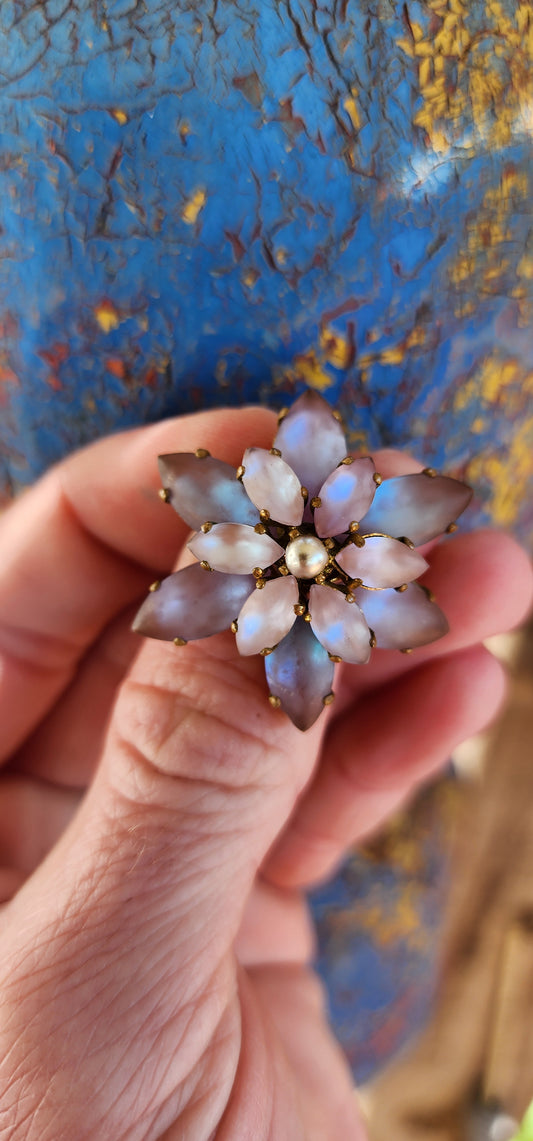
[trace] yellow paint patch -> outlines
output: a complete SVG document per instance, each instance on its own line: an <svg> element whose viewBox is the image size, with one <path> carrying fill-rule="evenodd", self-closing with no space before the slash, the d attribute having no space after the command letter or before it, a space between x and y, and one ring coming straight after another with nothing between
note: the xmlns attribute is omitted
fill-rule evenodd
<svg viewBox="0 0 533 1141"><path fill-rule="evenodd" d="M316 352L311 349L307 353L298 355L294 359L294 370L298 377L304 381L311 387L322 392L333 385L333 378L327 373Z"/></svg>
<svg viewBox="0 0 533 1141"><path fill-rule="evenodd" d="M467 468L466 475L467 482L480 486L489 484L489 496L487 506L492 519L497 526L510 527L517 521L521 510L529 499L531 481L533 477L533 416L529 416L518 428L505 455L494 454L487 456L485 453L472 459Z"/></svg>
<svg viewBox="0 0 533 1141"><path fill-rule="evenodd" d="M187 201L182 209L181 216L184 222L192 226L196 223L200 213L206 204L207 198L206 191L202 188L198 188Z"/></svg>
<svg viewBox="0 0 533 1141"><path fill-rule="evenodd" d="M349 341L343 336L330 328L326 327L321 330L320 337L320 347L327 363L338 369L345 369L349 367L352 362L353 356L353 348Z"/></svg>
<svg viewBox="0 0 533 1141"><path fill-rule="evenodd" d="M351 121L354 130L359 131L361 127L361 119L356 99L353 94L345 98L343 105Z"/></svg>
<svg viewBox="0 0 533 1141"><path fill-rule="evenodd" d="M118 108L114 108L111 112L113 118L121 125L125 125L128 121L128 117L127 113L123 110Z"/></svg>
<svg viewBox="0 0 533 1141"><path fill-rule="evenodd" d="M94 308L94 315L102 331L107 334L117 328L120 323L120 317L118 311L111 301L105 301L102 302Z"/></svg>

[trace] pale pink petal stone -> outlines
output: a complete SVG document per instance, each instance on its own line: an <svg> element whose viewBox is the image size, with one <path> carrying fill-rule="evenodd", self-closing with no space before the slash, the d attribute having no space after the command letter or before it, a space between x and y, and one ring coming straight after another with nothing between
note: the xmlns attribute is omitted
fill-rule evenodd
<svg viewBox="0 0 533 1141"><path fill-rule="evenodd" d="M256 533L253 527L237 524L223 523L213 526L208 533L199 533L188 543L188 547L199 561L206 561L213 569L224 573L243 574L252 574L255 568L267 568L284 554L284 549L268 535Z"/></svg>
<svg viewBox="0 0 533 1141"><path fill-rule="evenodd" d="M194 564L164 579L158 589L147 595L132 624L133 630L148 637L171 641L177 637L187 641L203 638L229 628L241 609L246 599L255 589L255 580L252 576L229 575L206 571L198 564Z"/></svg>
<svg viewBox="0 0 533 1141"><path fill-rule="evenodd" d="M369 510L376 491L376 485L373 478L376 469L371 458L361 458L348 465L343 464L330 474L320 489L318 494L322 504L314 511L314 521L317 534L321 537L343 534L348 531L350 523L359 521Z"/></svg>
<svg viewBox="0 0 533 1141"><path fill-rule="evenodd" d="M315 585L310 588L308 609L311 616L311 627L316 637L326 650L334 656L341 657L344 661L355 664L364 664L368 662L371 652L369 627L357 603L349 603L341 592L329 586Z"/></svg>
<svg viewBox="0 0 533 1141"><path fill-rule="evenodd" d="M363 548L351 543L336 556L336 563L353 579L360 579L365 586L382 589L398 587L420 577L428 568L428 564L422 556L397 540L382 536L370 536L365 539Z"/></svg>
<svg viewBox="0 0 533 1141"><path fill-rule="evenodd" d="M361 588L355 591L354 595L376 637L377 647L385 649L412 649L439 639L448 632L449 627L445 616L438 606L430 600L423 588L412 582L405 592L399 593L395 590L367 591Z"/></svg>
<svg viewBox="0 0 533 1141"><path fill-rule="evenodd" d="M385 480L377 490L370 511L360 522L360 533L380 532L395 537L408 537L417 547L445 532L447 528L466 508L472 497L472 489L463 483L448 477L419 474L406 475Z"/></svg>
<svg viewBox="0 0 533 1141"><path fill-rule="evenodd" d="M261 589L256 589L246 601L238 617L237 647L240 653L244 656L260 653L263 649L275 647L288 633L296 620L295 607L299 599L299 591L297 581L291 575L270 581Z"/></svg>
<svg viewBox="0 0 533 1141"><path fill-rule="evenodd" d="M336 419L329 404L318 393L308 390L294 403L280 425L273 445L281 451L283 457L296 473L303 486L307 488L311 498L317 495L320 488L329 474L347 454L347 444L341 425Z"/></svg>
<svg viewBox="0 0 533 1141"><path fill-rule="evenodd" d="M242 481L249 498L259 510L267 510L273 520L286 525L298 526L302 519L304 506L299 478L283 459L261 448L249 448L244 454L242 463L245 470Z"/></svg>

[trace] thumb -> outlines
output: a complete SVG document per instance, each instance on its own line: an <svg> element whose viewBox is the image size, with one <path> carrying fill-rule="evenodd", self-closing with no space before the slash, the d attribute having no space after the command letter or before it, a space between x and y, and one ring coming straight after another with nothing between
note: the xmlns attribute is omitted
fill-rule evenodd
<svg viewBox="0 0 533 1141"><path fill-rule="evenodd" d="M2 949L7 1045L0 1073L15 1064L29 1087L33 1061L52 1107L69 1103L68 1091L75 1080L77 1106L87 1103L87 1136L134 1138L134 1132L122 1133L135 1073L136 1111L158 1119L158 1133L147 1128L139 1137L162 1136L159 1125L174 1119L190 1085L215 1048L218 1097L228 1096L238 1057L236 978L230 951L259 864L286 820L314 762L321 730L317 727L305 736L267 705L260 662L237 658L232 636L223 635L179 653L168 643L146 643L119 692L97 777L72 826L9 907ZM112 1072L115 1102L104 1106ZM158 1058L156 1093L152 1074ZM18 1047L13 1052L13 1027Z"/></svg>

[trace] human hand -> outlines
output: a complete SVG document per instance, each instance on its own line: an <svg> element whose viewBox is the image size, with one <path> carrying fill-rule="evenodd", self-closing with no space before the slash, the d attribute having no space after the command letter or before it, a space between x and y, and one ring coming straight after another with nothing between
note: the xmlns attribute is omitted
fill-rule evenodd
<svg viewBox="0 0 533 1141"><path fill-rule="evenodd" d="M450 622L450 634L410 657L377 651L367 667L339 667L336 704L304 735L267 703L262 659L239 659L230 633L178 650L171 643L139 642L129 625L150 581L168 572L186 538L186 527L158 500L157 454L202 446L236 465L248 444L269 445L275 419L265 410L199 414L103 440L56 467L0 519L0 719L4 770L0 782L0 888L4 902L0 940L0 1048L1 1134L17 1141L209 1141L355 1141L364 1137L346 1067L327 1027L320 987L309 965L314 942L301 889L329 874L353 841L368 833L449 756L454 744L482 727L494 714L505 690L502 670L478 642L519 622L530 603L533 582L528 559L510 538L489 532L460 536L432 550L427 578ZM413 469L405 457L383 452L376 457L383 474Z"/></svg>

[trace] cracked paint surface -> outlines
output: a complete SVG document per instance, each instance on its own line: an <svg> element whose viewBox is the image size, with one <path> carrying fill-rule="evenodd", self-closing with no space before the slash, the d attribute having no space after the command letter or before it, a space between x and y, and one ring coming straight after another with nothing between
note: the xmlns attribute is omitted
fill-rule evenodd
<svg viewBox="0 0 533 1141"><path fill-rule="evenodd" d="M324 393L343 412L352 447L400 446L474 483L478 498L468 523L493 520L530 542L533 530L533 3L527 0L254 0L1 0L0 16L0 497L7 498L63 454L108 431L203 407L260 400L281 408L306 384ZM426 906L413 888L391 927L390 895L405 888L393 869L387 880L388 912L376 886L376 861L356 856L345 873L359 895L351 919L371 950L348 971L351 999L342 1006L330 951L332 926L321 926L335 1021L359 1076L367 1076L419 1021L431 987L435 936ZM395 1031L369 1032L373 998L376 1011L389 1003ZM413 914L419 917L424 947L412 943ZM332 917L347 878L331 889ZM354 1040L353 1018L368 1031ZM406 972L414 981L412 992L401 985Z"/></svg>

